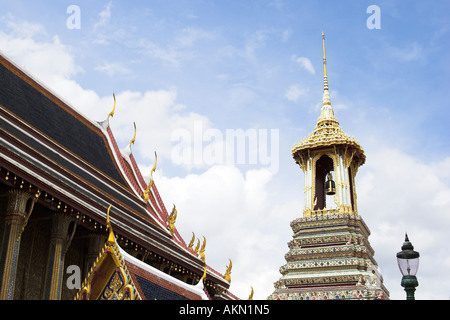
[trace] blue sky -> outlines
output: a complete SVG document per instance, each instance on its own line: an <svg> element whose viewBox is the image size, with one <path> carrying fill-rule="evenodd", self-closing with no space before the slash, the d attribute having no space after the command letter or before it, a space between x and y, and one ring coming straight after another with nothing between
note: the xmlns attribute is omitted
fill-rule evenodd
<svg viewBox="0 0 450 320"><path fill-rule="evenodd" d="M111 125L119 145L125 147L133 135L133 121L137 126L137 137L133 152L143 173L148 175L154 160L154 150L158 152L157 186L168 207L175 202L179 210L178 229L187 242L193 232L208 238L207 261L222 273L230 257L233 261L232 291L245 299L253 284L256 298L265 299L272 291L292 233L288 223L302 214L303 174L291 158L291 147L312 132L320 112L323 84L322 48L321 33L325 31L328 75L332 105L343 130L360 141L367 155L367 163L358 171L357 184L359 211L373 233L369 238L392 299L404 299L395 257L401 246L405 230L422 256L417 299L449 299L450 281L441 282L450 265L448 248L442 248L450 222L450 157L448 121L449 115L449 5L448 1L241 1L113 1L0 1L0 50L90 119L101 122L111 110L113 91L117 98L117 110ZM225 135L226 130L278 131L277 146L268 144L277 163L275 172L262 162L225 165L221 163L179 163L174 160L174 133L181 129L195 135L195 124L200 124L204 130ZM372 14L365 12L371 4L381 9L381 29L369 29L365 23ZM66 24L70 4L80 7L80 29L69 29ZM210 141L203 141L203 149L209 145Z"/></svg>

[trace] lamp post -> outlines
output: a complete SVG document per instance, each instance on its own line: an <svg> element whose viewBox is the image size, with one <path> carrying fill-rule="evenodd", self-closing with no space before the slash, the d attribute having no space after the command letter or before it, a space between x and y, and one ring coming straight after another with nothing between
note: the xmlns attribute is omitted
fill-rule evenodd
<svg viewBox="0 0 450 320"><path fill-rule="evenodd" d="M416 275L418 269L419 261L419 253L413 250L414 248L408 238L407 233L405 236L405 241L401 249L403 250L397 253L397 260L399 268L403 276L401 282L401 286L404 287L407 294L406 300L415 300L414 293L418 284L417 280Z"/></svg>

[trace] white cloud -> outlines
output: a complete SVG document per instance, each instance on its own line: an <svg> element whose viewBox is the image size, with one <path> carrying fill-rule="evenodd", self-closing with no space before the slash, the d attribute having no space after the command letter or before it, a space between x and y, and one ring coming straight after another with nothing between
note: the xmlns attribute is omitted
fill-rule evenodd
<svg viewBox="0 0 450 320"><path fill-rule="evenodd" d="M272 0L274 1L270 1L268 5L271 7L273 7L277 9L277 10L281 10L284 6L284 4L282 0Z"/></svg>
<svg viewBox="0 0 450 320"><path fill-rule="evenodd" d="M244 57L249 60L248 61L254 62L257 60L256 51L265 46L267 39L267 33L269 33L265 30L257 30L247 37L245 44L244 51Z"/></svg>
<svg viewBox="0 0 450 320"><path fill-rule="evenodd" d="M205 130L211 127L211 123L207 117L191 112L187 113L183 113L184 107L176 102L177 94L176 89L166 90L147 91L143 93L139 92L126 91L116 95L117 104L115 117L110 122L115 134L120 137L133 136L133 129L132 125L135 121L137 130L137 136L136 141L133 147L134 153L145 159L154 159L154 150L163 157L170 160L173 143L171 140L172 133L176 130L185 130L193 135L194 125L196 122L200 122Z"/></svg>
<svg viewBox="0 0 450 320"><path fill-rule="evenodd" d="M14 58L14 60L26 67L27 72L37 75L45 82L58 77L70 78L80 72L84 72L82 68L76 65L68 47L62 44L58 36L53 36L50 41L44 42L35 41L34 38L37 34L46 34L42 26L31 24L27 22L21 22L9 16L6 24L11 29L9 33L0 31L0 46L6 55ZM12 23L10 19L15 20Z"/></svg>
<svg viewBox="0 0 450 320"><path fill-rule="evenodd" d="M290 29L285 29L282 33L282 42L286 42L291 38L292 34L292 29L288 28Z"/></svg>
<svg viewBox="0 0 450 320"><path fill-rule="evenodd" d="M214 166L201 174L189 174L183 178L179 177L169 178L159 173L155 175L155 182L164 199L166 206L171 206L174 202L178 208L177 228L186 241L190 240L193 231L198 238L205 236L207 240L206 253L206 260L222 274L225 270L230 258L233 262L231 291L240 297L246 299L250 293L250 285L255 287L255 298L265 299L273 288L273 282L277 280L279 264L282 259L283 253L278 251L279 235L272 223L276 221L277 215L270 215L274 209L273 204L269 200L269 185L273 176L266 170L252 170L244 174L234 166ZM274 257L274 252L280 256Z"/></svg>
<svg viewBox="0 0 450 320"><path fill-rule="evenodd" d="M177 129L193 130L193 123L200 121L206 130L212 125L206 117L192 112L184 114L184 106L176 102L177 93L175 88L170 90L158 90L142 92L125 91L115 93L117 102L115 117L109 121L119 143L127 144L126 137L133 137L133 122L136 122L137 130L137 139L133 147L135 153L147 160L153 161L154 151L158 150L158 155L170 159L170 153L172 145L171 132ZM61 98L90 119L94 121L102 121L111 110L113 105L112 92L110 96L100 97L96 92L81 87L72 77L83 70L75 62L68 47L61 43L58 37L54 36L52 41L37 41L30 35L16 37L15 30L23 29L24 25L16 23L12 25L15 29L9 34L0 31L0 47L7 49L4 53ZM119 72L127 72L128 70L117 64L105 64L97 67L97 70L112 74Z"/></svg>
<svg viewBox="0 0 450 320"><path fill-rule="evenodd" d="M199 28L189 27L181 30L180 34L176 36L175 41L175 46L181 48L191 47L198 41L206 39L212 39L216 36L213 33Z"/></svg>
<svg viewBox="0 0 450 320"><path fill-rule="evenodd" d="M194 27L187 27L175 33L174 37L168 41L166 45L163 45L147 38L142 38L136 39L134 35L128 35L128 38L123 41L125 43L136 52L152 58L155 58L160 60L170 67L178 67L183 62L191 60L196 57L199 53L195 51L197 43L203 40L213 40L216 36L214 32Z"/></svg>
<svg viewBox="0 0 450 320"><path fill-rule="evenodd" d="M399 61L405 62L424 61L427 55L424 46L417 42L413 42L403 47L388 46L386 52L391 56Z"/></svg>
<svg viewBox="0 0 450 320"><path fill-rule="evenodd" d="M293 60L299 64L299 65L310 73L313 74L315 74L315 70L311 62L308 58L304 57L299 57L293 56Z"/></svg>
<svg viewBox="0 0 450 320"><path fill-rule="evenodd" d="M40 35L45 35L46 33L45 29L41 24L31 23L17 18L13 16L9 13L8 13L0 18L0 21L3 21L8 29L10 29L12 35L19 38L27 38Z"/></svg>
<svg viewBox="0 0 450 320"><path fill-rule="evenodd" d="M106 62L101 65L96 66L94 69L95 70L102 72L106 74L111 77L120 74L127 74L131 73L131 71L120 63L106 63Z"/></svg>
<svg viewBox="0 0 450 320"><path fill-rule="evenodd" d="M109 22L111 17L111 12L112 2L111 0L99 14L99 19L94 25L94 31L95 31L99 28L106 26Z"/></svg>
<svg viewBox="0 0 450 320"><path fill-rule="evenodd" d="M306 88L302 88L298 85L291 85L287 90L285 94L285 96L288 100L292 101L296 101L302 96L304 96L310 91Z"/></svg>
<svg viewBox="0 0 450 320"><path fill-rule="evenodd" d="M438 163L429 164L421 162L414 157L392 148L383 146L375 146L367 155L368 161L359 171L357 181L359 212L369 227L372 233L369 240L375 251L375 257L382 269L386 285L391 292L391 299L404 299L405 293L399 283L401 276L397 266L395 254L400 251L406 231L415 248L422 255L418 274L419 284L416 294L416 299L448 299L450 281L443 275L446 273L445 262L450 252L441 244L446 243L448 230L450 226L450 185L445 176L450 170L450 159L447 158Z"/></svg>

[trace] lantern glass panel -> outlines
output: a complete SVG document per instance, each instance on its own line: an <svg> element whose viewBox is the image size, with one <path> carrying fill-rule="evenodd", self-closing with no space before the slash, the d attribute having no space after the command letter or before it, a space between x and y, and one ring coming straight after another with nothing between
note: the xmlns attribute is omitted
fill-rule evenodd
<svg viewBox="0 0 450 320"><path fill-rule="evenodd" d="M403 276L411 275L409 276L415 276L418 270L419 262L419 258L409 259L404 259L398 258L398 265L401 272Z"/></svg>

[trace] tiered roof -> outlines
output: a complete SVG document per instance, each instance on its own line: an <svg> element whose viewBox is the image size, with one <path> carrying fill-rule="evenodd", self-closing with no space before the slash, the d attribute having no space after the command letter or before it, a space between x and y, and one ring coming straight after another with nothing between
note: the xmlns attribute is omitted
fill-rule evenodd
<svg viewBox="0 0 450 320"><path fill-rule="evenodd" d="M89 225L90 229L104 230L105 213L108 206L112 203L111 218L117 235L127 239L138 248L154 252L186 268L199 275L203 274L205 264L198 253L188 247L176 228L168 230L169 215L158 191L156 184L153 180L148 193L148 202L142 198L148 186L141 173L130 149L120 150L109 125L111 113L103 122L92 121L57 96L0 53L0 155L3 168L20 176L41 191L40 201L59 201L57 208L64 208L64 213L72 215L82 224ZM206 279L223 290L225 296L230 284L221 274L208 266ZM123 254L130 263L136 259ZM174 282L176 278L170 277Z"/></svg>

